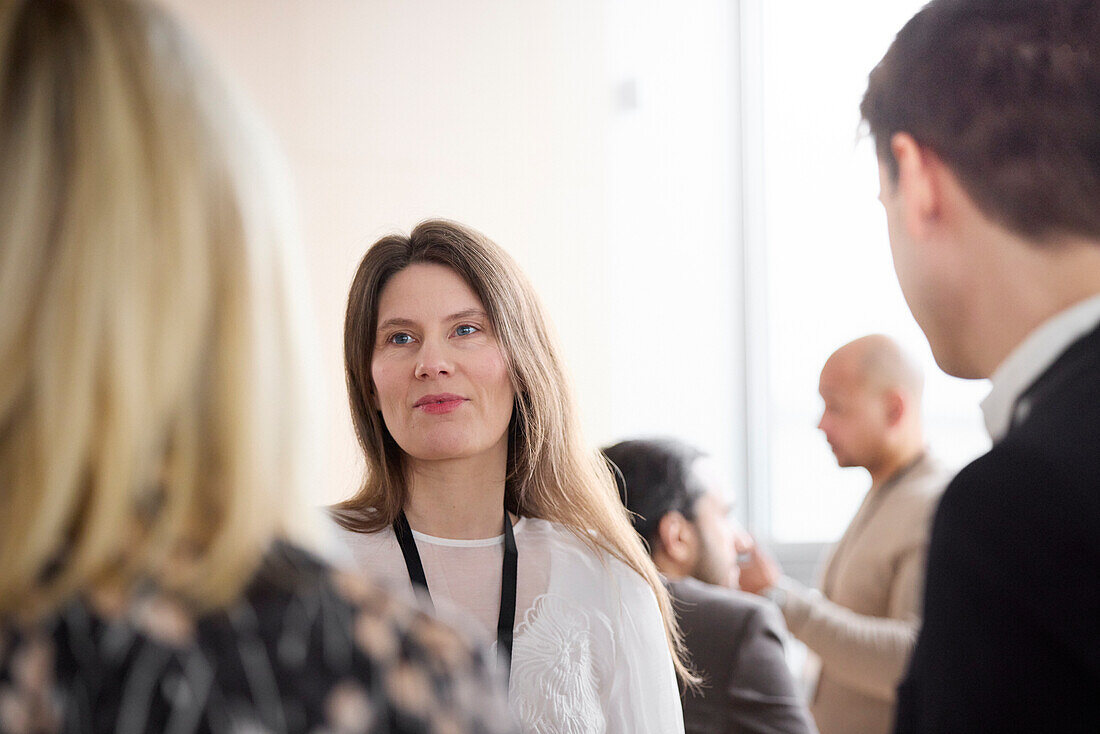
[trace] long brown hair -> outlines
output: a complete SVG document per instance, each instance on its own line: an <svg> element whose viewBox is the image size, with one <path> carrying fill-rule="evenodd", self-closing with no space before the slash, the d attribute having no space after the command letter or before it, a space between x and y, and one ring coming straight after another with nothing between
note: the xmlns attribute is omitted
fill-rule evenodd
<svg viewBox="0 0 1100 734"><path fill-rule="evenodd" d="M363 484L353 497L334 506L333 513L340 525L357 532L375 532L391 524L407 501L408 490L404 470L404 454L387 429L375 405L371 370L381 292L391 277L415 262L444 265L462 277L482 302L505 355L516 399L509 428L505 504L514 514L561 523L593 550L603 549L645 578L657 597L676 668L683 681L695 681L682 658L682 644L669 597L618 496L613 476L601 455L583 445L569 381L538 297L516 262L504 250L477 231L447 220L422 221L408 236L393 235L382 238L369 249L359 265L350 289L345 324L345 367L351 411L358 440L366 459L367 469Z"/></svg>

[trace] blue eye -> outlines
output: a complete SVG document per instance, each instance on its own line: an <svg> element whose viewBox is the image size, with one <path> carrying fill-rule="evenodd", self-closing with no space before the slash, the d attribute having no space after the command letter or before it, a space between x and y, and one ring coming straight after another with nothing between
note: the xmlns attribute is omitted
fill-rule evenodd
<svg viewBox="0 0 1100 734"><path fill-rule="evenodd" d="M480 330L476 327L471 325L462 325L457 327L455 331L456 335L461 336L470 335Z"/></svg>
<svg viewBox="0 0 1100 734"><path fill-rule="evenodd" d="M405 333L396 333L389 338L390 342L397 345L402 345L411 343L412 337Z"/></svg>

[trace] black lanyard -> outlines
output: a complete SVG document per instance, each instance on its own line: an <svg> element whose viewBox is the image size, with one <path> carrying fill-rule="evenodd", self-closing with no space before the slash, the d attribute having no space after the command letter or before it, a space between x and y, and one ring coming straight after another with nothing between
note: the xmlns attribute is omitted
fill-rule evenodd
<svg viewBox="0 0 1100 734"><path fill-rule="evenodd" d="M498 648L503 654L505 661L505 677L510 671L517 590L518 552L508 511L505 511L503 524L504 532L504 546L500 608L497 627ZM431 598L423 566L406 515L402 509L394 523L394 531L401 548L410 579L415 587L421 587L427 595L431 605Z"/></svg>

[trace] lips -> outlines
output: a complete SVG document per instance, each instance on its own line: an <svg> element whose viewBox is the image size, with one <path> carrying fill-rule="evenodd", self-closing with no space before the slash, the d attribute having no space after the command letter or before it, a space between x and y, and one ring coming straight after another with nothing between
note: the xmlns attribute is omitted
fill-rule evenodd
<svg viewBox="0 0 1100 734"><path fill-rule="evenodd" d="M454 410L468 400L460 395L445 393L443 394L435 394L423 396L415 402L413 407L428 413L435 414L449 413Z"/></svg>

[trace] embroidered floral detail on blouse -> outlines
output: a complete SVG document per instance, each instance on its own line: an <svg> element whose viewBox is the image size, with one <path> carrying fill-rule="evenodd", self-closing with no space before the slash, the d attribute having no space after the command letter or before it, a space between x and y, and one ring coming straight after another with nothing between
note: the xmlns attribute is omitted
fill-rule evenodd
<svg viewBox="0 0 1100 734"><path fill-rule="evenodd" d="M545 594L537 598L521 624L515 640L510 682L513 712L524 730L533 734L592 734L605 731L606 724L599 700L590 629L589 612L557 595ZM529 696L529 692L540 692L539 696Z"/></svg>

